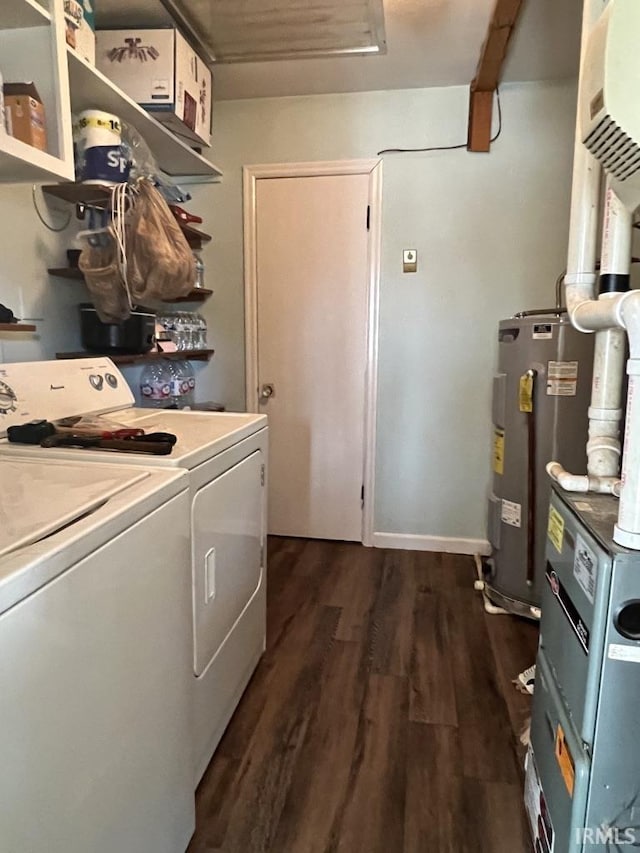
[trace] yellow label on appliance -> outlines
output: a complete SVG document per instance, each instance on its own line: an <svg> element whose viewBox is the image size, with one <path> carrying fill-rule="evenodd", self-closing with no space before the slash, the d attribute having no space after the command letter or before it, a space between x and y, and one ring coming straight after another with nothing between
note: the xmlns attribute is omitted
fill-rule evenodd
<svg viewBox="0 0 640 853"><path fill-rule="evenodd" d="M519 388L519 410L523 413L533 413L533 389L534 385L533 378L529 373L527 373L520 377Z"/></svg>
<svg viewBox="0 0 640 853"><path fill-rule="evenodd" d="M505 432L502 428L494 428L493 453L493 469L496 474L503 475L504 473L505 441Z"/></svg>
<svg viewBox="0 0 640 853"><path fill-rule="evenodd" d="M550 506L549 510L548 529L548 537L558 552L558 554L562 552L564 536L564 520L554 507Z"/></svg>
<svg viewBox="0 0 640 853"><path fill-rule="evenodd" d="M555 745L555 755L565 784L570 797L573 797L575 782L575 765L562 727L558 725L556 734Z"/></svg>

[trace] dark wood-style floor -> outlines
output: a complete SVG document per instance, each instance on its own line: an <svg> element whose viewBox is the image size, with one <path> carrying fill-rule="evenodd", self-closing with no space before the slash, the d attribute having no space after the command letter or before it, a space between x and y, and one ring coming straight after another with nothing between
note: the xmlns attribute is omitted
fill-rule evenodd
<svg viewBox="0 0 640 853"><path fill-rule="evenodd" d="M188 853L489 853L527 853L531 850L522 805L521 751L517 738L528 714L528 699L517 692L510 680L535 659L536 631L533 625L508 617L485 616L479 594L473 591L474 565L470 557L368 549L353 544L274 538L269 545L268 647L197 793L197 829Z"/></svg>

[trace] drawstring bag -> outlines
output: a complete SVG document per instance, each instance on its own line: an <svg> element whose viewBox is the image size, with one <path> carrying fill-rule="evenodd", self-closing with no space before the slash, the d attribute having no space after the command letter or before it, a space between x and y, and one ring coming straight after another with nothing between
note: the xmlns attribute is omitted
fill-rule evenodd
<svg viewBox="0 0 640 853"><path fill-rule="evenodd" d="M131 309L118 263L115 240L111 239L106 245L87 245L80 254L78 265L84 276L86 284L100 320L104 323L119 323L128 318Z"/></svg>
<svg viewBox="0 0 640 853"><path fill-rule="evenodd" d="M148 305L158 301L168 301L190 294L196 279L195 259L186 239L163 197L148 179L141 178L132 186L122 184L113 186L111 196L111 225L97 242L91 238L81 253L79 263L99 317L103 322L117 323L127 319L135 305Z"/></svg>
<svg viewBox="0 0 640 853"><path fill-rule="evenodd" d="M165 301L188 295L194 287L196 276L195 259L184 235L163 197L149 180L142 178L137 183L136 201L127 221L127 282L132 302L136 304L147 304L151 301Z"/></svg>

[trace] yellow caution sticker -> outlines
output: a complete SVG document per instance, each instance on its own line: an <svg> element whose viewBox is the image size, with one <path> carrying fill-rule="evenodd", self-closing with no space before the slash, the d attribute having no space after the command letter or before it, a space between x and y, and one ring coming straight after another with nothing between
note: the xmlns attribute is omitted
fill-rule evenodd
<svg viewBox="0 0 640 853"><path fill-rule="evenodd" d="M534 384L533 377L530 373L526 373L520 378L519 387L519 410L523 413L533 413L533 392Z"/></svg>
<svg viewBox="0 0 640 853"><path fill-rule="evenodd" d="M493 452L493 469L496 474L500 475L504 475L505 442L505 433L504 429L496 427L494 429Z"/></svg>
<svg viewBox="0 0 640 853"><path fill-rule="evenodd" d="M573 797L575 782L575 767L562 725L558 725L556 733L555 744L555 755L565 784L570 797Z"/></svg>
<svg viewBox="0 0 640 853"><path fill-rule="evenodd" d="M558 552L558 553L562 553L564 537L564 520L558 511L551 505L549 509L548 530L548 537Z"/></svg>

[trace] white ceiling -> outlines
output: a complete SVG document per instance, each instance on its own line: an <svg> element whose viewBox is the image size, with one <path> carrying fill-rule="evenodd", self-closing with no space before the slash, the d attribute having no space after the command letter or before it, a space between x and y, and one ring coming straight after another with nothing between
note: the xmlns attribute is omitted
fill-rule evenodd
<svg viewBox="0 0 640 853"><path fill-rule="evenodd" d="M384 0L385 20L388 51L386 55L241 63L215 66L215 97L219 99L283 96L469 84L473 76L495 0ZM525 0L525 6L512 42L504 80L513 81L556 79L576 76L579 51L580 19L582 0ZM99 0L99 25L134 25L143 20L153 26L163 19L163 11L159 0ZM287 5L283 0L277 0L277 5ZM208 0L214 7L217 0Z"/></svg>

